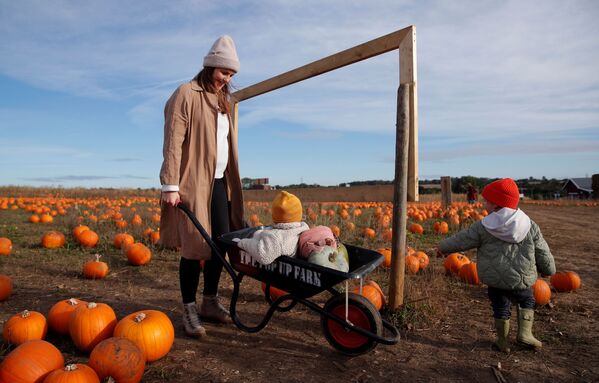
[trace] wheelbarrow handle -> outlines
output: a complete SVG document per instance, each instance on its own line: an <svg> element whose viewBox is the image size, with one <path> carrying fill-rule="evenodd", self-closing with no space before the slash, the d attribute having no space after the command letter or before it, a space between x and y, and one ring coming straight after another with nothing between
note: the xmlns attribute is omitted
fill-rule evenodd
<svg viewBox="0 0 599 383"><path fill-rule="evenodd" d="M238 279L237 275L230 263L226 260L223 254L221 254L220 250L209 234L208 234L195 215L185 203L179 202L176 206L184 212L189 218L198 231L199 231L204 239L208 244L212 250L212 254L217 256L217 257L223 265L234 281L237 281Z"/></svg>

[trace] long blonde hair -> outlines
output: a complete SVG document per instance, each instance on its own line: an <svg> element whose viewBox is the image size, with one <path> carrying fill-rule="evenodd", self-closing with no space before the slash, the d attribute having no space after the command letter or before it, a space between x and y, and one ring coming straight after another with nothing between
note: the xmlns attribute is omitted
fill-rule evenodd
<svg viewBox="0 0 599 383"><path fill-rule="evenodd" d="M203 89L211 93L216 93L218 101L218 106L221 112L228 114L230 114L230 84L225 84L220 90L216 89L213 83L213 75L215 68L213 67L204 67L198 74L196 77L199 84Z"/></svg>

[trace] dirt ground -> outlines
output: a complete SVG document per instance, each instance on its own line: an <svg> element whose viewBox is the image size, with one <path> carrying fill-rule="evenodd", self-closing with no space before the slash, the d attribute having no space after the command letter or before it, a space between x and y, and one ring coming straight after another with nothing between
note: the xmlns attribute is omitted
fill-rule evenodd
<svg viewBox="0 0 599 383"><path fill-rule="evenodd" d="M289 312L275 314L268 326L258 333L245 333L233 326L206 325L209 336L200 340L187 338L182 330L177 271L179 258L172 252L155 252L151 263L145 267L130 267L118 256L110 257L111 273L105 280L85 280L80 277L80 258L87 255L73 249L71 253L39 254L39 248L23 249L2 260L0 273L11 274L16 290L9 300L0 303L0 319L2 323L15 313L27 309L46 313L57 300L73 297L111 304L119 318L141 309L159 309L168 314L177 330L174 346L166 357L147 366L143 382L397 382L401 381L432 382L599 382L599 327L598 323L599 231L595 225L599 219L599 207L522 205L523 209L539 224L556 260L558 270L574 270L581 276L583 287L574 293L553 293L551 307L537 308L534 332L545 346L537 353L514 344L509 356L492 350L493 330L492 312L484 287L471 287L449 280L429 297L444 308L439 314L401 328L401 341L395 346L380 345L367 354L353 358L341 355L328 345L321 328L319 315L299 305ZM258 282L245 278L242 285L242 292L237 308L244 323L256 323L267 310ZM68 362L86 362L88 356L76 350L69 339L49 334L48 339L60 349ZM222 276L221 294L227 302L232 290L231 278ZM441 259L432 259L432 273L442 273ZM323 305L330 295L323 292L312 300ZM515 344L516 320L513 316L510 337ZM4 345L0 355L5 355L8 351Z"/></svg>

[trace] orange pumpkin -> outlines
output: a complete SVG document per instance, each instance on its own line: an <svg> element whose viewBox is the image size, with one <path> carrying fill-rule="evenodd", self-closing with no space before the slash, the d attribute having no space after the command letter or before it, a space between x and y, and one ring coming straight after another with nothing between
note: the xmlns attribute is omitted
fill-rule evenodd
<svg viewBox="0 0 599 383"><path fill-rule="evenodd" d="M78 305L87 303L84 301L73 298L62 300L52 306L48 314L47 320L50 329L57 333L64 335L69 335L69 329L70 315L74 312Z"/></svg>
<svg viewBox="0 0 599 383"><path fill-rule="evenodd" d="M43 383L100 383L99 377L93 369L87 365L78 363L79 364L68 364L63 368L54 370L44 379Z"/></svg>
<svg viewBox="0 0 599 383"><path fill-rule="evenodd" d="M42 223L52 223L53 221L53 217L49 214L43 214L42 216L41 214L40 221Z"/></svg>
<svg viewBox="0 0 599 383"><path fill-rule="evenodd" d="M419 271L420 267L420 261L417 256L411 255L407 255L405 258L405 270L411 274L415 274Z"/></svg>
<svg viewBox="0 0 599 383"><path fill-rule="evenodd" d="M369 300L377 310L381 309L383 305L382 297L379 290L375 287L371 285L362 285L362 293L360 294L360 287L356 286L352 291L353 293L363 296Z"/></svg>
<svg viewBox="0 0 599 383"><path fill-rule="evenodd" d="M430 262L428 255L424 252L420 251L416 251L418 252L415 252L415 256L418 258L420 265L419 269L422 270L426 269L428 266Z"/></svg>
<svg viewBox="0 0 599 383"><path fill-rule="evenodd" d="M174 341L174 328L172 322L166 314L156 310L143 310L128 315L119 321L115 327L113 336L127 338L137 345L144 354L147 362L152 362L165 356L170 350Z"/></svg>
<svg viewBox="0 0 599 383"><path fill-rule="evenodd" d="M335 237L339 237L341 233L339 226L335 225L331 225L330 228Z"/></svg>
<svg viewBox="0 0 599 383"><path fill-rule="evenodd" d="M438 221L433 224L433 229L436 233L441 234L447 234L449 229L447 222L443 221Z"/></svg>
<svg viewBox="0 0 599 383"><path fill-rule="evenodd" d="M0 237L0 255L6 256L10 255L10 254L12 250L12 243L10 239L4 237Z"/></svg>
<svg viewBox="0 0 599 383"><path fill-rule="evenodd" d="M363 234L364 237L372 239L376 237L376 231L373 229L369 227L365 228L364 227Z"/></svg>
<svg viewBox="0 0 599 383"><path fill-rule="evenodd" d="M386 304L386 300L385 295L383 291L377 282L373 281L374 280L370 280L366 282L366 285L369 285L373 287L378 290L381 296L383 306L384 305Z"/></svg>
<svg viewBox="0 0 599 383"><path fill-rule="evenodd" d="M79 236L82 232L86 230L90 230L90 228L88 226L84 225L79 225L75 227L74 227L72 231L73 237L78 241Z"/></svg>
<svg viewBox="0 0 599 383"><path fill-rule="evenodd" d="M42 237L41 242L42 247L47 248L59 248L65 245L65 238L64 234L58 231L50 231L45 233Z"/></svg>
<svg viewBox="0 0 599 383"><path fill-rule="evenodd" d="M44 338L47 332L47 321L43 314L35 311L24 310L20 313L14 315L4 324L2 336L5 341L12 344L18 345L31 340L40 340Z"/></svg>
<svg viewBox="0 0 599 383"><path fill-rule="evenodd" d="M460 268L465 264L470 263L468 257L460 253L452 253L447 256L444 262L444 266L446 273L450 273L457 274Z"/></svg>
<svg viewBox="0 0 599 383"><path fill-rule="evenodd" d="M93 349L89 358L89 366L94 369L101 381L106 381L111 377L115 382L124 383L138 383L142 378L145 367L145 356L138 346L129 339L120 337L110 337L100 342Z"/></svg>
<svg viewBox="0 0 599 383"><path fill-rule="evenodd" d="M409 231L415 234L423 234L424 231L423 226L417 223L414 223L409 226Z"/></svg>
<svg viewBox="0 0 599 383"><path fill-rule="evenodd" d="M283 290L277 288L271 285L269 288L270 296L271 300L274 300L281 296L289 294L289 293ZM265 282L261 282L261 286L263 293L266 293L266 286Z"/></svg>
<svg viewBox="0 0 599 383"><path fill-rule="evenodd" d="M31 215L28 219L29 222L34 223L38 223L40 221L40 217L39 216L34 214L35 215Z"/></svg>
<svg viewBox="0 0 599 383"><path fill-rule="evenodd" d="M20 345L6 356L0 365L0 382L42 382L46 376L54 370L59 369L64 367L64 358L60 351L49 342L42 340L33 340Z"/></svg>
<svg viewBox="0 0 599 383"><path fill-rule="evenodd" d="M127 233L119 233L114 236L113 244L115 248L120 249L121 249L129 245L134 243L135 241L133 236Z"/></svg>
<svg viewBox="0 0 599 383"><path fill-rule="evenodd" d="M575 290L581 287L581 280L578 274L572 271L566 271L564 272L559 272L550 277L550 281L552 286L559 292L566 292Z"/></svg>
<svg viewBox="0 0 599 383"><path fill-rule="evenodd" d="M101 254L94 254L94 259L91 260L85 263L83 269L83 274L85 278L92 279L101 279L105 278L109 271L108 264L100 260Z"/></svg>
<svg viewBox="0 0 599 383"><path fill-rule="evenodd" d="M116 315L108 304L91 302L90 303L79 305L71 315L69 325L69 333L76 347L83 351L89 352L101 341L108 338L112 335L117 322Z"/></svg>
<svg viewBox="0 0 599 383"><path fill-rule="evenodd" d="M391 266L392 253L391 249L387 248L378 248L380 249L375 250L384 256L383 264L382 262L383 267L388 268L392 267Z"/></svg>
<svg viewBox="0 0 599 383"><path fill-rule="evenodd" d="M0 302L5 300L9 298L9 297L12 293L13 289L13 286L11 278L5 275L0 275Z"/></svg>
<svg viewBox="0 0 599 383"><path fill-rule="evenodd" d="M534 298L537 305L541 306L546 304L550 302L551 294L551 290L549 284L545 280L541 279L537 279L537 281L532 286Z"/></svg>
<svg viewBox="0 0 599 383"><path fill-rule="evenodd" d="M150 235L150 240L152 244L156 244L160 239L160 232L158 229L157 231L153 231Z"/></svg>
<svg viewBox="0 0 599 383"><path fill-rule="evenodd" d="M151 251L148 247L141 243L135 243L127 247L126 252L127 257L129 262L133 265L139 266L147 264L151 259Z"/></svg>
<svg viewBox="0 0 599 383"><path fill-rule="evenodd" d="M462 265L458 271L458 277L463 281L469 284L476 285L480 284L480 282L477 271L477 267L475 262L471 262Z"/></svg>
<svg viewBox="0 0 599 383"><path fill-rule="evenodd" d="M80 233L78 237L78 241L80 245L87 248L91 248L96 246L99 240L99 237L97 233L91 230L85 230Z"/></svg>
<svg viewBox="0 0 599 383"><path fill-rule="evenodd" d="M135 214L131 220L131 224L137 226L141 225L142 224L142 220L140 216L137 214Z"/></svg>

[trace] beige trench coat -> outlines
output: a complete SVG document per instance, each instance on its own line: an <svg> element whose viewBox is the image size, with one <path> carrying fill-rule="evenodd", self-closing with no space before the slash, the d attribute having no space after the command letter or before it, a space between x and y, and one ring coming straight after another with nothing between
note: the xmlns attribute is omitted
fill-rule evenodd
<svg viewBox="0 0 599 383"><path fill-rule="evenodd" d="M215 94L204 91L195 79L180 86L167 101L165 108L165 117L163 155L163 162L160 173L160 181L162 185L178 185L182 202L188 205L207 232L211 235L210 205L217 158L217 99ZM160 228L161 237L160 241L162 245L169 248L180 247L182 256L189 259L211 259L211 249L188 218L180 209L167 205L162 201ZM224 173L227 184L227 194L229 202L230 228L233 231L243 227L243 199L238 165L237 132L229 117L229 152L227 168Z"/></svg>

